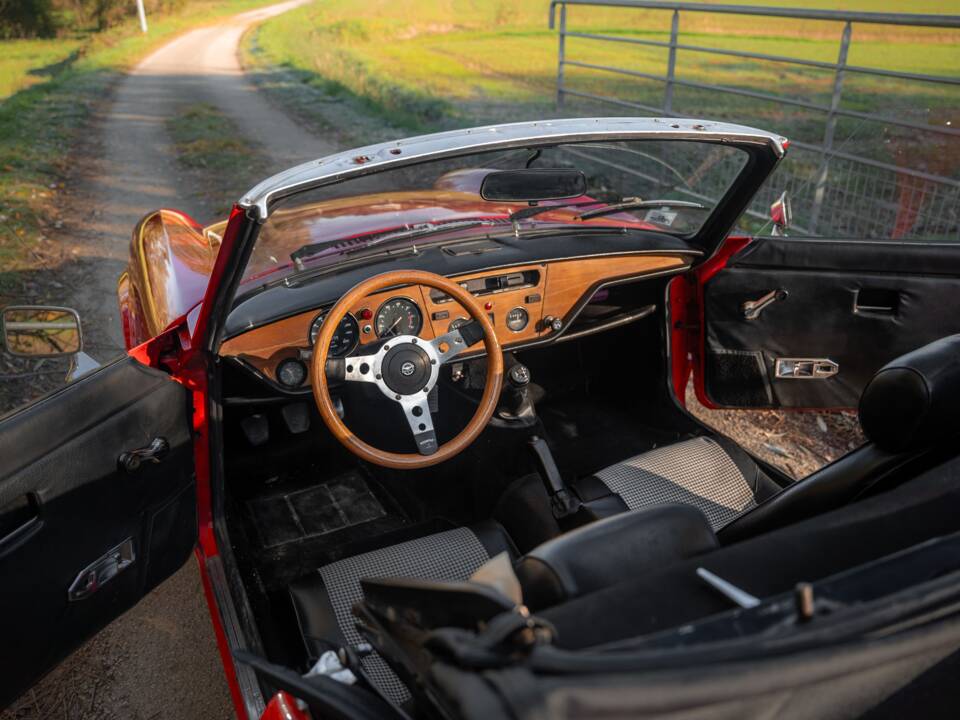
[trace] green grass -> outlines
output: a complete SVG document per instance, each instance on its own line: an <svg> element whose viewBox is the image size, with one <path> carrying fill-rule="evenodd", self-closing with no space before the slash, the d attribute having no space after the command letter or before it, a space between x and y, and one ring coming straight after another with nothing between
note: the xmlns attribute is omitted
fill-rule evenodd
<svg viewBox="0 0 960 720"><path fill-rule="evenodd" d="M400 127L422 129L532 117L552 111L557 66L557 34L547 29L547 3L540 0L371 0L360 7L350 0L323 0L267 22L255 32L250 57L255 64L282 68L331 97L351 98ZM837 23L687 13L681 14L681 42L835 62L841 26ZM856 25L849 63L955 76L960 74L959 33L917 28ZM833 79L830 71L753 62L736 58L681 51L678 56L678 76L691 80L782 93L828 104ZM748 111L760 125L788 126L798 138L815 141L822 132L822 117L783 106L681 87L676 89L675 111L686 114L741 118ZM894 81L848 74L844 108L911 112L930 107L931 119L956 112L960 99L954 89L924 88ZM663 41L669 38L670 12L587 8L572 6L568 12L568 29ZM567 58L657 75L666 73L666 49L570 38L567 45ZM663 84L656 81L567 67L568 87L660 107L663 101ZM809 7L886 11L905 9L891 0L804 2ZM910 12L946 13L960 10L954 0L921 0L910 3ZM770 5L798 3L766 1ZM606 112L623 113L607 105Z"/></svg>
<svg viewBox="0 0 960 720"><path fill-rule="evenodd" d="M0 61L0 101L16 92L47 81L75 60L84 44L83 37L70 37L50 40L18 40L1 42L2 57Z"/></svg>
<svg viewBox="0 0 960 720"><path fill-rule="evenodd" d="M96 102L103 97L113 80L158 45L184 30L245 9L269 4L270 0L195 0L178 14L151 17L149 35L141 34L135 20L102 33L87 33L56 40L0 41L0 293L1 297L13 271L37 265L33 251L40 236L49 230L51 210L55 207L75 139L87 124Z"/></svg>

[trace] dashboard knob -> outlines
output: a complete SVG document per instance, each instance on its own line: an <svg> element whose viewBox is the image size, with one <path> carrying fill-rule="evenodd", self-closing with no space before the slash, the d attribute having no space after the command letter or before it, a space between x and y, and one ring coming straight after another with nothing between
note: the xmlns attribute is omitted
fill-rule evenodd
<svg viewBox="0 0 960 720"><path fill-rule="evenodd" d="M563 322L561 318L552 316L548 316L544 318L543 323L544 329L551 330L555 332L559 332L563 327Z"/></svg>

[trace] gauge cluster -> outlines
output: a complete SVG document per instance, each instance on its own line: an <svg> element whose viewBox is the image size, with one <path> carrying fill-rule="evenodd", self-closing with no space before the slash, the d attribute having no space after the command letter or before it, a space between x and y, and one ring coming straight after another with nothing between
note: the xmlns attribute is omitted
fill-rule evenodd
<svg viewBox="0 0 960 720"><path fill-rule="evenodd" d="M348 312L340 322L332 338L328 355L335 358L346 357L354 351L360 342L360 328L356 318ZM310 349L314 346L326 314L322 313L315 318L310 327L308 339Z"/></svg>
<svg viewBox="0 0 960 720"><path fill-rule="evenodd" d="M374 319L374 327L378 338L383 338L402 335L419 335L423 327L423 315L417 303L406 297L393 297L384 302L378 309Z"/></svg>

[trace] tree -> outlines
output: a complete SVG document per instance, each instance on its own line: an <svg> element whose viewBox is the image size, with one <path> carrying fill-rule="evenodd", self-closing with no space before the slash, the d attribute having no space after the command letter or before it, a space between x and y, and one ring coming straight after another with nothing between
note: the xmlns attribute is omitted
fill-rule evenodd
<svg viewBox="0 0 960 720"><path fill-rule="evenodd" d="M56 30L53 14L52 0L0 0L0 39L35 37L50 37L54 35Z"/></svg>

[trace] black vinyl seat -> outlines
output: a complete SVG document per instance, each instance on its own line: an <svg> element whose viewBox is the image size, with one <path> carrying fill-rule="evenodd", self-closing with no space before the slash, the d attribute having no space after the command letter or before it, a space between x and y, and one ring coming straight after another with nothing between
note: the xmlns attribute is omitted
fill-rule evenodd
<svg viewBox="0 0 960 720"><path fill-rule="evenodd" d="M495 555L506 551L513 558L516 551L509 537L497 523L490 521L467 527L461 527L393 545L340 560L324 566L292 584L289 590L308 659L312 664L326 651L345 646L354 648L365 641L356 628L352 608L364 596L359 582L363 578L391 577L455 582L467 580L477 569ZM363 670L387 697L398 705L411 697L408 690L377 653L362 658Z"/></svg>
<svg viewBox="0 0 960 720"><path fill-rule="evenodd" d="M702 436L658 448L627 459L576 482L577 493L583 501L601 509L598 515L605 516L612 511L639 510L671 504L690 505L702 512L716 531L777 493L780 489L739 446L727 438ZM611 503L609 495L622 500L622 505Z"/></svg>
<svg viewBox="0 0 960 720"><path fill-rule="evenodd" d="M929 344L888 363L877 372L861 394L859 418L869 443L782 490L759 469L744 451L727 439L700 437L650 451L607 468L576 483L577 492L587 504L601 509L597 516L667 504L689 504L703 512L723 543L735 542L835 509L905 474L912 463L937 448L955 443L960 430L960 335L952 335Z"/></svg>

